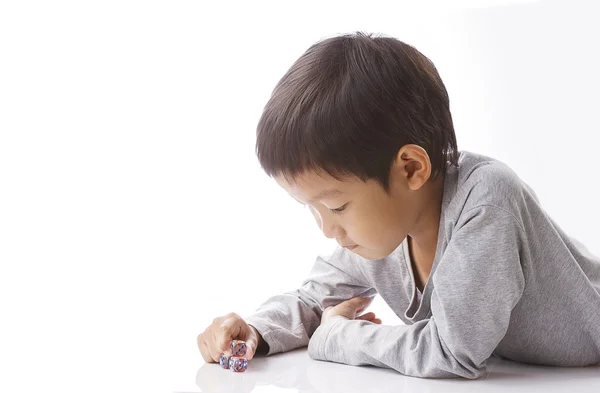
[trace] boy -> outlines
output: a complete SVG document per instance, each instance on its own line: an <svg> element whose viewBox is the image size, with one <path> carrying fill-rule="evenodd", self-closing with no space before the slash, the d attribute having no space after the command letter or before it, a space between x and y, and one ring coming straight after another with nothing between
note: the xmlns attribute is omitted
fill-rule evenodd
<svg viewBox="0 0 600 393"><path fill-rule="evenodd" d="M216 319L197 340L205 361L216 361L232 338L247 339L250 359L255 349L268 355L308 345L308 354L313 359L356 365L370 365L392 368L405 375L436 378L461 377L473 379L486 375L486 361L492 354L516 361L542 365L581 366L600 364L600 260L574 239L570 238L544 211L533 191L509 168L497 160L457 149L447 92L433 64L416 49L393 38L356 33L327 39L314 44L297 60L276 86L257 127L257 155L264 170L295 199L309 207L323 233L341 244L329 258L319 257L301 288L270 298L245 320L233 313ZM378 293L407 325L385 326L371 313L358 316Z"/></svg>

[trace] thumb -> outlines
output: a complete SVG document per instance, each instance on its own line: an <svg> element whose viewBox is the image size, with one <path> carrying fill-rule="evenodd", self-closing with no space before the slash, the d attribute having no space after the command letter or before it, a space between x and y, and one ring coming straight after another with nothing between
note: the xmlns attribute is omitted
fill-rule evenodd
<svg viewBox="0 0 600 393"><path fill-rule="evenodd" d="M253 327L249 325L248 324L248 328L249 332L246 338L246 356L245 356L248 361L252 359L254 357L256 349L258 345L258 339L257 334Z"/></svg>
<svg viewBox="0 0 600 393"><path fill-rule="evenodd" d="M355 301L353 303L353 304L357 313L359 313L363 311L369 306L372 300L370 297L357 297L351 300Z"/></svg>
<svg viewBox="0 0 600 393"><path fill-rule="evenodd" d="M245 357L248 361L252 359L254 357L256 348L256 344L252 341L254 340L247 340L246 343L247 348Z"/></svg>

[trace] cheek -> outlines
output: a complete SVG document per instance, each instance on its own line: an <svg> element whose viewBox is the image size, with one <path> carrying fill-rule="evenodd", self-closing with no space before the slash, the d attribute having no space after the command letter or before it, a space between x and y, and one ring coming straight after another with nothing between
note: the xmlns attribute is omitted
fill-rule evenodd
<svg viewBox="0 0 600 393"><path fill-rule="evenodd" d="M369 243L379 247L388 248L397 242L398 234L402 231L400 223L397 217L398 212L388 209L374 209L364 212L359 219L354 222L353 228L355 232Z"/></svg>
<svg viewBox="0 0 600 393"><path fill-rule="evenodd" d="M384 241L385 235L389 229L384 217L379 216L374 214L375 212L366 211L349 219L344 227L350 238L363 245L376 247Z"/></svg>

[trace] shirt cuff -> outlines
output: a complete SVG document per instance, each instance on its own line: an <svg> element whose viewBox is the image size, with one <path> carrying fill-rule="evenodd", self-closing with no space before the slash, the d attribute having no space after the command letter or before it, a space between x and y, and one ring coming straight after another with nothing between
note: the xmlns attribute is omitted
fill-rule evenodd
<svg viewBox="0 0 600 393"><path fill-rule="evenodd" d="M269 347L269 351L263 356L268 356L278 352L282 352L283 346L275 333L271 330L269 330L269 323L261 318L259 317L248 317L244 319L247 324L254 327L258 332L261 336L263 341L267 343ZM256 353L257 348L255 348Z"/></svg>
<svg viewBox="0 0 600 393"><path fill-rule="evenodd" d="M343 321L348 321L349 319L340 315L336 315L328 320L325 324L320 325L311 336L308 347L308 353L309 357L315 360L331 361L326 356L328 352L327 347L327 340L330 333L334 326Z"/></svg>

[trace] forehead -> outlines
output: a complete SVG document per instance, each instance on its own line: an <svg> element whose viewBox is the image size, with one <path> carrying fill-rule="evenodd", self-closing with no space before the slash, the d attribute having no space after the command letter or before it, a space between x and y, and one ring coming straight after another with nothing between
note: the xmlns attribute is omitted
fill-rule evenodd
<svg viewBox="0 0 600 393"><path fill-rule="evenodd" d="M326 173L310 171L299 174L292 177L286 177L280 174L274 177L277 183L291 195L297 199L301 199L309 202L313 202L322 199L333 198L351 192L357 185L357 180L350 178L346 178L339 180Z"/></svg>

